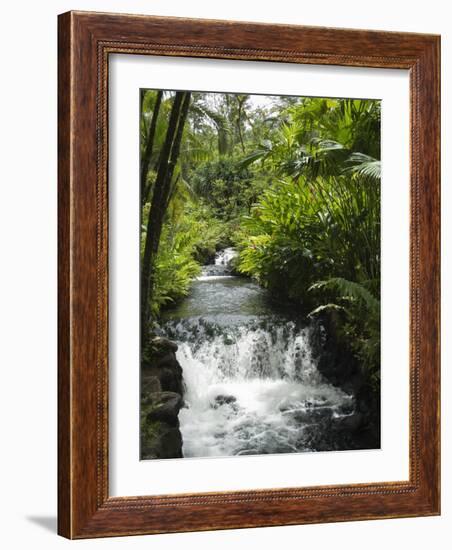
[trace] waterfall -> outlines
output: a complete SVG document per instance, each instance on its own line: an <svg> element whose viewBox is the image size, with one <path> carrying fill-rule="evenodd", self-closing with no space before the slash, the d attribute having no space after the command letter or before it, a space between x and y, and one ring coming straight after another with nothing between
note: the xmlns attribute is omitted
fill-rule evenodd
<svg viewBox="0 0 452 550"><path fill-rule="evenodd" d="M218 266L222 266L229 267L233 259L237 256L237 250L231 247L218 252L216 255L215 260L215 265Z"/></svg>
<svg viewBox="0 0 452 550"><path fill-rule="evenodd" d="M218 277L231 277L231 264L233 260L237 255L237 251L233 248L227 248L218 252L215 257L214 264L207 265L203 266L201 275L197 280L206 280L207 278Z"/></svg>
<svg viewBox="0 0 452 550"><path fill-rule="evenodd" d="M334 448L331 426L334 419L353 414L354 398L324 380L317 369L311 346L311 328L285 314L275 312L264 290L248 279L230 275L230 263L235 254L234 249L226 249L217 255L214 265L204 267L203 274L194 285L191 293L178 310L169 314L163 328L164 334L178 343L177 358L182 367L185 387L185 405L179 413L180 427L182 433L184 457L197 457L299 452Z"/></svg>
<svg viewBox="0 0 452 550"><path fill-rule="evenodd" d="M172 326L172 337L179 337L178 359L183 369L186 390L185 399L186 405L179 414L183 439L184 457L215 456L311 451L313 430L318 438L330 419L350 414L353 406L352 398L323 380L312 357L309 328L298 329L294 322L282 325L269 322L269 326L257 326L253 323L246 326L230 327L225 331L200 319L193 319L188 322L180 322Z"/></svg>

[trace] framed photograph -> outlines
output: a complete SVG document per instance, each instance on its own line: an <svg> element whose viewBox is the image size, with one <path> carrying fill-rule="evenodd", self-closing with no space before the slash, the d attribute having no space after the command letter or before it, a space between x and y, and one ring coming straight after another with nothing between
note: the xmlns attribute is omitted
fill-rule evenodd
<svg viewBox="0 0 452 550"><path fill-rule="evenodd" d="M58 384L59 410L58 531L67 539L433 515L440 514L439 231L440 187L439 75L440 37L432 35L80 12L59 15L59 176L59 361Z"/></svg>

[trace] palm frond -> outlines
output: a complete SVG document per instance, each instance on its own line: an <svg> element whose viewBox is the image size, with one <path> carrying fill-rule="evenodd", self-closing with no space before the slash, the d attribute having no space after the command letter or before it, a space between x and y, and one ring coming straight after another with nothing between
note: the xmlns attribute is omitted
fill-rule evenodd
<svg viewBox="0 0 452 550"><path fill-rule="evenodd" d="M351 154L347 161L349 163L354 163L353 166L346 167L343 171L343 173L347 173L358 174L373 180L379 181L381 178L381 161L373 158L369 156L362 153L355 152Z"/></svg>
<svg viewBox="0 0 452 550"><path fill-rule="evenodd" d="M333 310L338 311L344 311L345 309L344 307L334 303L330 303L322 305L321 305L316 308L309 313L307 316L311 318L325 311L329 311Z"/></svg>

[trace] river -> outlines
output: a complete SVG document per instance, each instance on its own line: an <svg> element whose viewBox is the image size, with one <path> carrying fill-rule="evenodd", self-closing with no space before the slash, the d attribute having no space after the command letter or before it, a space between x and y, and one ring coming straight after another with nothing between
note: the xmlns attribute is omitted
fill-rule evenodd
<svg viewBox="0 0 452 550"><path fill-rule="evenodd" d="M272 303L266 291L248 278L236 276L231 273L230 264L235 252L232 248L218 253L213 265L205 266L200 277L194 283L189 296L176 308L166 313L162 328L164 334L178 343L177 358L182 367L185 386L185 405L179 413L180 427L182 433L184 457L202 457L284 453L335 449L335 445L329 432L332 420L353 414L353 397L328 383L317 370L310 343L312 327L305 320L278 308Z"/></svg>

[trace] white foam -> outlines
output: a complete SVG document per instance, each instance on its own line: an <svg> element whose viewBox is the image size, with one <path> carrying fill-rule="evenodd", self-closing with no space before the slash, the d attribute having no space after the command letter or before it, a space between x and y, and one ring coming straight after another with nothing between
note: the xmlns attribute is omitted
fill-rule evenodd
<svg viewBox="0 0 452 550"><path fill-rule="evenodd" d="M186 407L182 409L179 415L184 444L184 457L230 456L245 453L253 454L277 452L297 452L311 449L303 443L304 423L294 423L290 413L307 411L312 406L322 406L333 411L349 401L350 397L323 380L312 357L308 329L297 330L295 325L285 325L271 330L242 327L230 334L213 337L196 346L185 343L180 344L177 356L184 373Z"/></svg>

